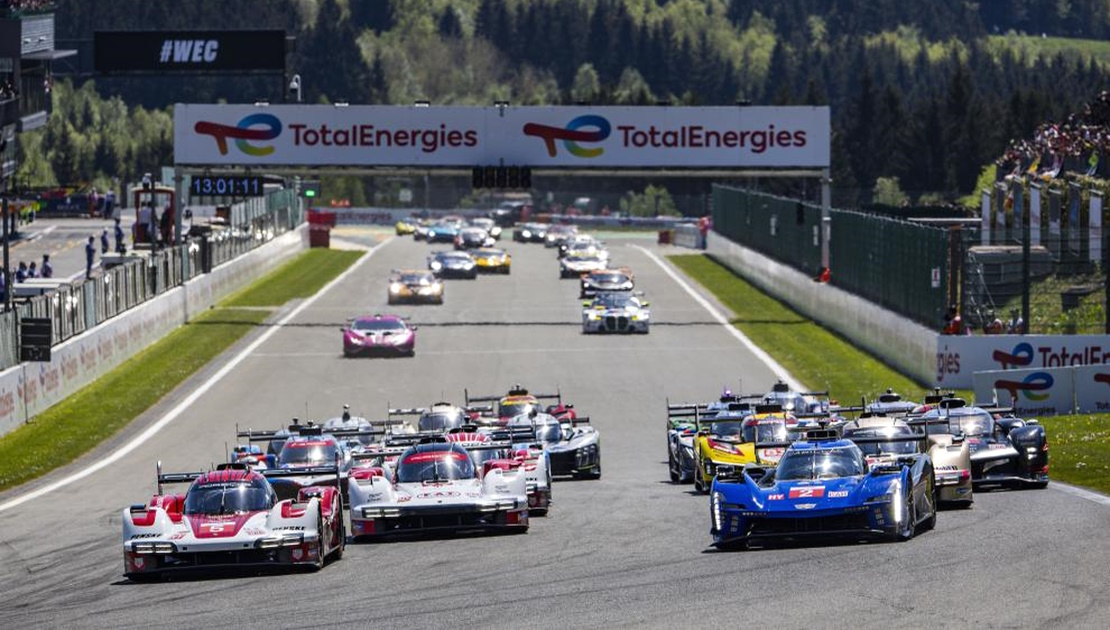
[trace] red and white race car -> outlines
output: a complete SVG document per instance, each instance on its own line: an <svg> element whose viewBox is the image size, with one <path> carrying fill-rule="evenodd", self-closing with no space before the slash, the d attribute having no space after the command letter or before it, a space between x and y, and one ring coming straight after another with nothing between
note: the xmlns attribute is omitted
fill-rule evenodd
<svg viewBox="0 0 1110 630"><path fill-rule="evenodd" d="M484 470L479 474L467 449L440 436L428 436L422 443L406 448L391 467L357 469L352 472L348 488L352 534L358 541L400 534L494 530L525 532L528 528L529 511L526 484L519 460L496 459L483 462ZM503 450L510 444L497 442L471 448Z"/></svg>
<svg viewBox="0 0 1110 630"><path fill-rule="evenodd" d="M136 581L160 577L167 572L225 567L259 567L302 566L319 570L329 556L338 559L343 553L346 537L338 466L285 470L252 470L245 464L220 464L216 471L162 474L160 462L158 468L158 492L148 504L133 505L122 511L123 548L125 576ZM318 476L335 475L335 486L308 486L300 488L295 499L279 500L269 479L275 477ZM192 483L184 495L163 494L163 484Z"/></svg>

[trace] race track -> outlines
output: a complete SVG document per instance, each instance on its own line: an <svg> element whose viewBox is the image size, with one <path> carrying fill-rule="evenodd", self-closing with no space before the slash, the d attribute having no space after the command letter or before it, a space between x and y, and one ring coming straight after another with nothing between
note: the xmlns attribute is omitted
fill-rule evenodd
<svg viewBox="0 0 1110 630"><path fill-rule="evenodd" d="M555 253L540 246L505 243L513 254L513 275L449 282L444 306L385 307L386 275L392 267L423 266L428 245L394 238L283 327L150 441L106 469L0 514L0 624L3 628L185 626L285 627L348 624L363 627L597 627L601 626L700 627L926 627L1104 627L1110 618L1109 543L1110 507L1057 490L977 493L973 510L941 512L936 530L901 544L856 544L720 553L709 550L708 499L667 481L664 436L665 399L696 402L716 396L724 385L755 392L769 388L776 376L632 242L611 242L615 262L635 269L638 288L646 289L656 321L650 336L582 336L576 281L559 281ZM234 443L234 427L277 428L294 416L318 419L338 414L345 402L359 415L383 418L387 406L424 406L440 399L461 402L464 387L477 394L499 394L516 382L538 391L557 387L602 431L602 480L556 482L550 517L533 519L528 535L427 540L348 546L345 558L318 572L136 584L121 578L120 510L150 499L156 459L169 470L198 470L225 459L225 442ZM339 326L351 315L391 310L411 315L420 328L415 359L341 359ZM215 365L95 453L37 483L0 495L0 504L81 470L151 424L217 369Z"/></svg>

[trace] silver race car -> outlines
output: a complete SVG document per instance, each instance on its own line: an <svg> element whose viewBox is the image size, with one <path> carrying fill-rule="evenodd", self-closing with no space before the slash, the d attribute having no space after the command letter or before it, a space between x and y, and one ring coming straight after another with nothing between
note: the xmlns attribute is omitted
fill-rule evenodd
<svg viewBox="0 0 1110 630"><path fill-rule="evenodd" d="M593 300L583 301L582 324L582 333L648 333L651 315L648 302L643 301L641 297L627 292L606 292L598 294Z"/></svg>
<svg viewBox="0 0 1110 630"><path fill-rule="evenodd" d="M533 410L532 412L514 417L509 422L510 429L531 427L535 431L536 442L542 444L549 459L549 469L552 476L572 476L576 478L597 479L601 477L600 451L600 433L591 425L589 417L565 417L562 421L553 415Z"/></svg>

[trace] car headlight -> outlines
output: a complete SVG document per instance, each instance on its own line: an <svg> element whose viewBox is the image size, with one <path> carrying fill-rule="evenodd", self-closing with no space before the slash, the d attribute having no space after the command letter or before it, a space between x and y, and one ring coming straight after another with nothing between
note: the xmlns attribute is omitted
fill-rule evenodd
<svg viewBox="0 0 1110 630"><path fill-rule="evenodd" d="M530 238L532 233L528 230L523 230L521 234L525 238Z"/></svg>
<svg viewBox="0 0 1110 630"><path fill-rule="evenodd" d="M434 270L439 270L443 267L442 263L438 261L435 261L431 263L430 268Z"/></svg>
<svg viewBox="0 0 1110 630"><path fill-rule="evenodd" d="M390 285L389 290L392 293L400 293L404 286L400 283L395 282Z"/></svg>
<svg viewBox="0 0 1110 630"><path fill-rule="evenodd" d="M597 321L601 319L601 314L595 311L589 311L587 316L590 321Z"/></svg>
<svg viewBox="0 0 1110 630"><path fill-rule="evenodd" d="M494 237L496 237L500 235L502 231L501 227L495 226L490 230L489 234Z"/></svg>
<svg viewBox="0 0 1110 630"><path fill-rule="evenodd" d="M397 345L401 345L408 341L408 335L400 334L389 336L390 343Z"/></svg>
<svg viewBox="0 0 1110 630"><path fill-rule="evenodd" d="M713 520L714 528L718 533L722 530L721 500L719 492L713 492L711 500L711 512Z"/></svg>

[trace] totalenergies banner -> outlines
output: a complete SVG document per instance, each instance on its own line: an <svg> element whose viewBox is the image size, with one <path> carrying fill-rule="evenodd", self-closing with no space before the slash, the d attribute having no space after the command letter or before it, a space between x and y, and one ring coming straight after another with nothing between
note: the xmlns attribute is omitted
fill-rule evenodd
<svg viewBox="0 0 1110 630"><path fill-rule="evenodd" d="M1002 407L1013 407L1016 415L1026 417L1071 414L1074 408L1075 368L1049 368L1043 369L998 370L975 373L973 378L976 402L988 403L994 399Z"/></svg>
<svg viewBox="0 0 1110 630"><path fill-rule="evenodd" d="M179 104L175 106L175 162L182 165L395 166L462 167L502 164L535 167L760 168L826 168L830 162L830 113L828 107L426 107L302 105L223 105Z"/></svg>
<svg viewBox="0 0 1110 630"><path fill-rule="evenodd" d="M1021 369L1038 369L1094 365L1107 365L1110 373L1110 335L1023 335L944 336L939 335L936 358L936 384L941 387L972 388L972 375L976 372Z"/></svg>
<svg viewBox="0 0 1110 630"><path fill-rule="evenodd" d="M1081 413L1105 413L1110 412L1110 365L1092 365L1075 369L1075 386L1077 410Z"/></svg>

